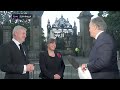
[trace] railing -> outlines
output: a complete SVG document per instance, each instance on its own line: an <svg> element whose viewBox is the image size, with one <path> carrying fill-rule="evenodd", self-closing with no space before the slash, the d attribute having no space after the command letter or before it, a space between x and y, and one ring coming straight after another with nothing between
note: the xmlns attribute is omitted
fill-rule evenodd
<svg viewBox="0 0 120 90"><path fill-rule="evenodd" d="M0 72L0 79L4 79L5 73L1 71Z"/></svg>
<svg viewBox="0 0 120 90"><path fill-rule="evenodd" d="M79 79L78 75L77 70L76 70L69 64L67 65L65 65L64 79ZM30 79L40 79L39 76L40 72L41 72L39 67L39 63L34 63L35 67L35 70L28 75L30 75ZM3 79L4 77L5 72L4 74L4 72L0 71L0 79Z"/></svg>

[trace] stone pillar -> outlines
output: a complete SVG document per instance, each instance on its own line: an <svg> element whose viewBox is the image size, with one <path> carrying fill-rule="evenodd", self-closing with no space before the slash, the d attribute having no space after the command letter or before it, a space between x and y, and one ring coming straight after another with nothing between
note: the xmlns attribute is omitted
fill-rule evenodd
<svg viewBox="0 0 120 90"><path fill-rule="evenodd" d="M2 25L0 25L0 46L3 42L3 32Z"/></svg>
<svg viewBox="0 0 120 90"><path fill-rule="evenodd" d="M119 60L120 59L119 52L118 50L117 52L117 60Z"/></svg>
<svg viewBox="0 0 120 90"><path fill-rule="evenodd" d="M43 13L42 11L34 11L32 12L33 16L33 17L31 21L30 36L30 44L29 59L32 61L38 61L39 57L39 53L42 49L42 45L41 40L42 42L41 38L42 40L42 34L41 21L41 17Z"/></svg>
<svg viewBox="0 0 120 90"><path fill-rule="evenodd" d="M52 29L50 24L50 20L48 18L47 29L47 41L50 37L51 29Z"/></svg>
<svg viewBox="0 0 120 90"><path fill-rule="evenodd" d="M40 21L39 23L39 19L36 15L35 18L34 16L31 22L30 35L30 50L36 50L34 51L39 50L40 50L40 31L41 27L39 25Z"/></svg>
<svg viewBox="0 0 120 90"><path fill-rule="evenodd" d="M2 30L3 28L3 44L8 42L11 41L11 27L7 25L3 25Z"/></svg>
<svg viewBox="0 0 120 90"><path fill-rule="evenodd" d="M81 34L82 33L78 32L77 43L77 47L81 49L82 47L82 45Z"/></svg>
<svg viewBox="0 0 120 90"><path fill-rule="evenodd" d="M78 17L80 24L80 29L82 44L81 48L82 52L81 50L83 56L88 56L91 48L92 46L92 38L90 36L89 29L89 25L91 18L93 15L91 15L90 11L82 11Z"/></svg>

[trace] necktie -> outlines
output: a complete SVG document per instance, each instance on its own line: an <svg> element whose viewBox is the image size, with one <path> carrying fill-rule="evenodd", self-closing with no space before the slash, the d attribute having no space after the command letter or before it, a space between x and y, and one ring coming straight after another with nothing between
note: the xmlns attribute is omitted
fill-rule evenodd
<svg viewBox="0 0 120 90"><path fill-rule="evenodd" d="M25 56L23 48L21 44L19 44L20 48L20 50L23 56L24 55Z"/></svg>

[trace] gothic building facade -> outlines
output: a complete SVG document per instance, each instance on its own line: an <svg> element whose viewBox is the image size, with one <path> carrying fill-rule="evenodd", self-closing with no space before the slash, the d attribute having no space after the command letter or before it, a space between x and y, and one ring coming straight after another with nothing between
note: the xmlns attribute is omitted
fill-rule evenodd
<svg viewBox="0 0 120 90"><path fill-rule="evenodd" d="M63 44L65 51L67 49L71 49L69 48L74 49L76 47L77 43L77 29L76 22L74 22L74 26L71 25L68 19L69 18L65 19L63 16L63 15L60 16L62 17L58 19L57 17L55 21L51 26L49 19L47 25L47 39L50 38L54 38L59 42L60 40L61 42L61 46ZM59 48L62 49L64 48ZM59 38L59 41L58 40Z"/></svg>

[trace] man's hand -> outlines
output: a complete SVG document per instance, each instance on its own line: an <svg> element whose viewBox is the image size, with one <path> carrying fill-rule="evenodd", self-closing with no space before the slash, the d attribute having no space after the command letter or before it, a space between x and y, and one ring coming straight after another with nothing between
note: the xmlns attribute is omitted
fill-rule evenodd
<svg viewBox="0 0 120 90"><path fill-rule="evenodd" d="M87 64L82 64L82 66L81 66L83 73L86 69L87 67Z"/></svg>
<svg viewBox="0 0 120 90"><path fill-rule="evenodd" d="M54 79L60 79L61 78L60 75L56 74L54 75Z"/></svg>
<svg viewBox="0 0 120 90"><path fill-rule="evenodd" d="M31 72L34 70L34 65L32 64L27 64L26 67L26 71Z"/></svg>

